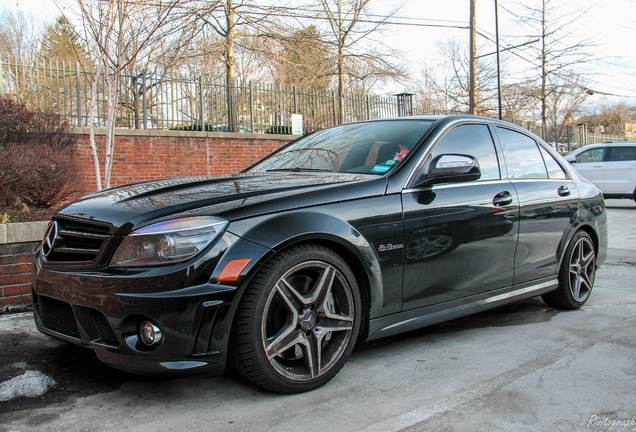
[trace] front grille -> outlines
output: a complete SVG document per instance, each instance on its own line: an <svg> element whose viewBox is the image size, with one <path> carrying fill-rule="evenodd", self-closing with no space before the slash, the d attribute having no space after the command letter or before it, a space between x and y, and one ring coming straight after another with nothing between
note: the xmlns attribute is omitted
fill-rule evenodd
<svg viewBox="0 0 636 432"><path fill-rule="evenodd" d="M95 327L100 338L104 344L114 346L118 346L117 338L105 316L100 312L94 309L91 309L91 314Z"/></svg>
<svg viewBox="0 0 636 432"><path fill-rule="evenodd" d="M110 237L110 227L102 224L93 223L67 219L59 218L55 222L57 232L52 234L49 229L42 252L46 252L44 257L47 262L90 262L94 261ZM47 238L52 247L48 250L46 246Z"/></svg>
<svg viewBox="0 0 636 432"><path fill-rule="evenodd" d="M95 224L86 222L67 219L58 219L58 223L60 224L61 228L71 231L99 234L107 235L110 233L110 229L108 226Z"/></svg>
<svg viewBox="0 0 636 432"><path fill-rule="evenodd" d="M72 308L68 303L47 297L37 296L37 306L39 318L43 326L49 329L62 334L76 338L80 337L78 328Z"/></svg>

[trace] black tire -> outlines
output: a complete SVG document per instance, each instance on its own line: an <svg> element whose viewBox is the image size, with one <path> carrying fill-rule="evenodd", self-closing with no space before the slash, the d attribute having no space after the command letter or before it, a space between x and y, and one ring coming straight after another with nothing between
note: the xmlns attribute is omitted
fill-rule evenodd
<svg viewBox="0 0 636 432"><path fill-rule="evenodd" d="M556 290L542 296L543 300L550 306L571 310L579 308L586 302L590 295L594 284L596 269L596 254L593 241L589 235L583 231L579 231L574 235L567 248L560 269L558 277L559 284Z"/></svg>
<svg viewBox="0 0 636 432"><path fill-rule="evenodd" d="M333 378L343 366L355 345L360 326L361 302L354 275L344 260L332 250L318 245L309 244L296 246L277 254L261 268L248 285L236 312L230 337L229 362L238 372L254 384L279 393L298 393L318 388Z"/></svg>

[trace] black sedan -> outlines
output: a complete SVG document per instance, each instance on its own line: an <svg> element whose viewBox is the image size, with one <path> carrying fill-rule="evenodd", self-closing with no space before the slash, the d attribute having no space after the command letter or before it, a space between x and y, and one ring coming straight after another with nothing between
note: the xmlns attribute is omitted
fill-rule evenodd
<svg viewBox="0 0 636 432"><path fill-rule="evenodd" d="M140 374L189 372L220 374L228 363L253 383L277 392L290 393L315 389L330 380L343 366L356 343L384 337L539 295L550 305L567 309L580 308L591 294L597 267L605 260L607 244L606 210L600 190L579 175L548 145L524 129L497 120L473 116L433 116L359 122L326 129L290 143L239 174L227 176L179 178L133 184L98 192L63 208L54 217L33 265L33 291L35 322L42 333L93 349L101 360L115 367Z"/></svg>

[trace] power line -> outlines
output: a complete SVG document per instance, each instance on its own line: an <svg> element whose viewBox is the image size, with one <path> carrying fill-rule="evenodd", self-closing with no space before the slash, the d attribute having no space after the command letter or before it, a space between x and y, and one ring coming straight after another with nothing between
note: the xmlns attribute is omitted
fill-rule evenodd
<svg viewBox="0 0 636 432"><path fill-rule="evenodd" d="M509 46L500 50L501 51L508 51L514 49L534 43L538 42L541 39L534 39L524 43L513 46ZM490 53L479 55L475 58L480 58L485 57L496 54L497 52L495 51Z"/></svg>
<svg viewBox="0 0 636 432"><path fill-rule="evenodd" d="M370 24L380 24L402 26L423 27L461 29L469 29L468 25L464 21L426 18L395 16L366 13L359 13L359 18L355 22ZM317 9L303 8L266 7L246 4L244 6L257 8L262 10L250 10L250 15L279 17L297 19L307 19L328 21L333 19L323 15L326 11ZM193 10L194 8L186 6L177 5L178 9ZM345 17L343 21L347 22L352 20ZM287 11L301 12L291 14ZM384 18L382 19L373 19L375 18Z"/></svg>
<svg viewBox="0 0 636 432"><path fill-rule="evenodd" d="M457 20L438 19L432 18L424 18L389 15L375 14L366 12L362 12L358 15L363 17L378 18L390 18L403 20L418 21L426 22L427 21L438 23L450 23L448 24L466 25L465 21ZM292 10L306 12L314 14L320 14L325 12L324 10L298 7L296 7ZM275 8L282 10L288 10L288 8ZM254 5L244 5L246 6L250 6L259 7ZM312 17L316 17L313 14ZM285 16L289 16L288 14Z"/></svg>
<svg viewBox="0 0 636 432"><path fill-rule="evenodd" d="M371 24L380 24L402 26L423 27L444 28L465 29L469 29L468 25L444 24L438 24L419 22L408 22L389 20L357 19L355 22ZM275 12L261 12L253 11L249 13L253 15L295 18L301 18L326 21L331 21L332 19L326 16L312 15L307 15L295 14L291 16L285 13ZM350 20L343 19L345 22Z"/></svg>

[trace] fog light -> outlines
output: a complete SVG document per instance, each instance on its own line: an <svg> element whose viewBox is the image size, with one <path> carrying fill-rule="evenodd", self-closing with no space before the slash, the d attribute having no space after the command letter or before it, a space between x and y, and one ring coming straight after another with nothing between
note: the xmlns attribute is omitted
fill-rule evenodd
<svg viewBox="0 0 636 432"><path fill-rule="evenodd" d="M156 345L160 343L162 339L162 333L158 326L148 321L145 321L141 323L139 330L140 338L145 345L151 346Z"/></svg>

